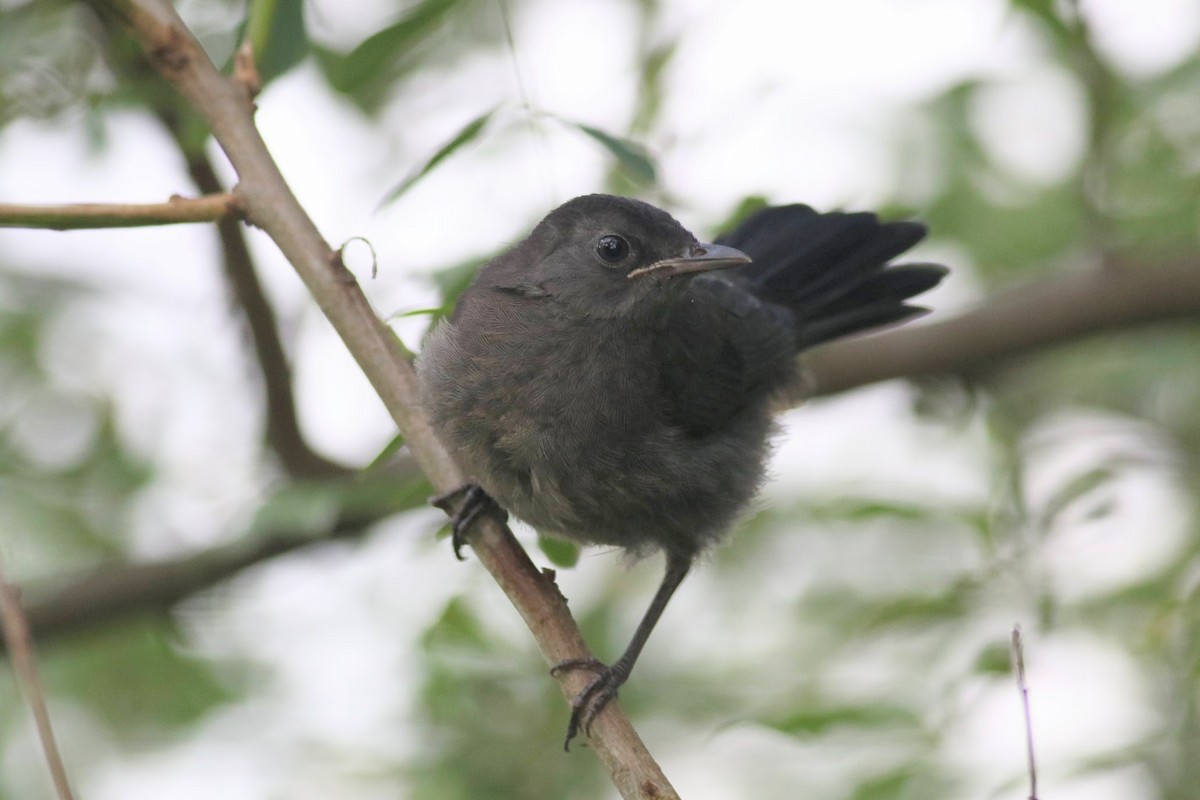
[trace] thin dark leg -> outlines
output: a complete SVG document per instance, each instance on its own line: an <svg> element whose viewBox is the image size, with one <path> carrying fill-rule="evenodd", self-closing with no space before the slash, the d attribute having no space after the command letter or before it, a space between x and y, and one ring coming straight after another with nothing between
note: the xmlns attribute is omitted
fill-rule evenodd
<svg viewBox="0 0 1200 800"><path fill-rule="evenodd" d="M582 730L589 735L591 725L597 715L617 694L619 687L628 679L633 667L670 599L689 571L692 561L691 557L668 555L665 576L649 607L643 616L623 654L609 667L594 659L578 659L563 661L553 667L550 673L557 674L565 670L586 669L597 672L597 677L572 700L572 710L563 750L569 750L570 741Z"/></svg>
<svg viewBox="0 0 1200 800"><path fill-rule="evenodd" d="M455 556L460 560L464 560L460 550L466 542L466 536L471 526L482 513L489 512L497 514L502 521L507 521L507 514L482 487L474 483L467 483L430 499L431 504L447 512L451 516L452 545ZM452 505L461 496L462 502L457 511L451 512Z"/></svg>

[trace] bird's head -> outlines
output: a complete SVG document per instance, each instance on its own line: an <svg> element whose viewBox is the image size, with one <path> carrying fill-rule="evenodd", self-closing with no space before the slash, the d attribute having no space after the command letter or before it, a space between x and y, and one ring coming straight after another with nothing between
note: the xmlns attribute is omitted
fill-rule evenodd
<svg viewBox="0 0 1200 800"><path fill-rule="evenodd" d="M668 213L648 204L628 198L597 194L574 198L551 212L513 253L517 257L509 261L509 270L520 270L520 279L577 314L596 317L615 317L629 314L639 307L650 309L679 295L688 275L749 263L751 258L731 247L701 243Z"/></svg>

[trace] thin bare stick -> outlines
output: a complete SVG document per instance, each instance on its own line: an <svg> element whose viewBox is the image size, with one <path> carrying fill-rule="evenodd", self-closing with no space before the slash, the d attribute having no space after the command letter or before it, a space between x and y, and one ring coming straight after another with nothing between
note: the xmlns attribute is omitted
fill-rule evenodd
<svg viewBox="0 0 1200 800"><path fill-rule="evenodd" d="M59 800L73 800L73 795L59 749L54 736L43 688L37 667L33 644L16 588L9 583L0 564L0 622L10 659L32 713L44 754Z"/></svg>
<svg viewBox="0 0 1200 800"><path fill-rule="evenodd" d="M61 230L96 229L153 226L184 223L213 222L240 214L234 194L225 193L192 198L173 196L165 203L143 204L105 204L87 203L52 205L28 205L0 203L0 227L16 227Z"/></svg>
<svg viewBox="0 0 1200 800"><path fill-rule="evenodd" d="M1012 633L1011 652L1016 682L1021 695L1024 715L1027 757L1030 782L1030 792L1027 800L1038 800L1037 793L1037 773L1029 697L1026 681L1023 646L1020 625L1015 624Z"/></svg>

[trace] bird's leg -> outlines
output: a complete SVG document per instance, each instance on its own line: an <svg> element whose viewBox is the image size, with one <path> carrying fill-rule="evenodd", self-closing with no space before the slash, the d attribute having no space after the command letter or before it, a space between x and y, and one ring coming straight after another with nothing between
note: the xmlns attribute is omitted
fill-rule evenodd
<svg viewBox="0 0 1200 800"><path fill-rule="evenodd" d="M569 750L570 742L581 730L589 736L592 722L608 703L616 697L620 686L627 680L635 663L670 599L691 568L691 557L668 554L665 576L650 605L637 627L629 644L623 654L610 667L595 659L571 659L560 662L551 669L551 674L556 675L569 670L583 669L597 673L593 681L573 698L571 704L572 709L563 750Z"/></svg>
<svg viewBox="0 0 1200 800"><path fill-rule="evenodd" d="M460 560L464 560L460 550L466 542L466 536L471 526L482 513L489 512L496 514L503 521L507 521L507 512L477 483L466 483L456 488L431 498L429 502L434 506L445 511L451 517L452 545L455 556ZM459 498L463 499L455 512L451 510L453 505Z"/></svg>

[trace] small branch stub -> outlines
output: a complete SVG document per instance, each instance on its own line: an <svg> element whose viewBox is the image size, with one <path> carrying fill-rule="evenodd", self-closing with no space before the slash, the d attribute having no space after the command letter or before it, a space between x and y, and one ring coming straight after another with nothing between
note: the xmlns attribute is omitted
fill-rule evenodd
<svg viewBox="0 0 1200 800"><path fill-rule="evenodd" d="M245 88L248 97L252 100L258 96L262 88L262 78L257 66L251 41L247 38L240 46L235 54L233 66L233 80Z"/></svg>

